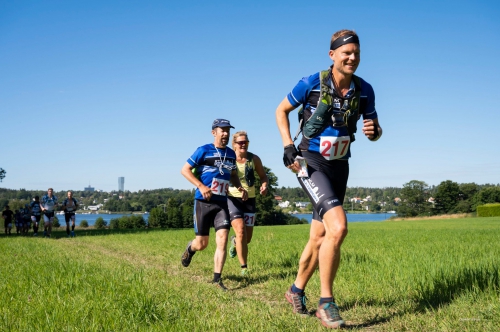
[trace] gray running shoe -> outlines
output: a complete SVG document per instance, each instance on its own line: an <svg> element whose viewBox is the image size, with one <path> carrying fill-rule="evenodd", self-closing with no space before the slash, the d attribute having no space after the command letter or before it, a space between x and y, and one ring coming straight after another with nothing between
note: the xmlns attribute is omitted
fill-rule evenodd
<svg viewBox="0 0 500 332"><path fill-rule="evenodd" d="M298 314L301 315L309 315L309 313L307 310L306 306L306 302L307 298L306 299L305 293L295 293L291 291L291 287L290 287L285 294L285 297L290 304L292 304L293 308L293 312Z"/></svg>
<svg viewBox="0 0 500 332"><path fill-rule="evenodd" d="M188 267L190 264L192 257L192 255L190 255L188 249L190 246L192 242L193 241L190 241L187 246L181 258L181 262L184 267Z"/></svg>
<svg viewBox="0 0 500 332"><path fill-rule="evenodd" d="M223 284L222 279L217 280L219 281L212 281L213 286L214 285L218 288L223 291L228 291L228 288Z"/></svg>
<svg viewBox="0 0 500 332"><path fill-rule="evenodd" d="M230 258L232 258L236 257L237 253L236 248L235 236L232 236L230 241L231 243L230 249L229 250L229 254Z"/></svg>
<svg viewBox="0 0 500 332"><path fill-rule="evenodd" d="M320 319L323 326L328 328L337 329L345 326L345 323L340 316L338 306L333 302L329 302L318 306L316 313L317 318Z"/></svg>

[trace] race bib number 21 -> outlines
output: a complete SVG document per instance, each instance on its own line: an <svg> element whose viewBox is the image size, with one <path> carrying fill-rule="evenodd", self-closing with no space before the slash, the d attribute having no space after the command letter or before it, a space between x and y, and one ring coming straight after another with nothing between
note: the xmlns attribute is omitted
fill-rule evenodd
<svg viewBox="0 0 500 332"><path fill-rule="evenodd" d="M328 160L332 160L339 159L343 157L347 154L350 141L350 136L342 136L338 137L330 136L322 136L320 140L320 153L324 158Z"/></svg>
<svg viewBox="0 0 500 332"><path fill-rule="evenodd" d="M223 179L213 178L211 188L213 194L218 195L227 196L227 195L229 188L229 181Z"/></svg>

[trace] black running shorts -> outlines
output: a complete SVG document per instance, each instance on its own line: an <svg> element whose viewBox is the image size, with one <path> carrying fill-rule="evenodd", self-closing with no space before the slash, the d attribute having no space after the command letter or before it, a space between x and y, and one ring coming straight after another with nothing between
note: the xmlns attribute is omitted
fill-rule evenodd
<svg viewBox="0 0 500 332"><path fill-rule="evenodd" d="M245 201L238 197L234 197L228 196L228 204L230 219L232 221L236 219L244 219L246 226L254 226L255 222L256 206L256 201L255 197L253 198L249 198Z"/></svg>
<svg viewBox="0 0 500 332"><path fill-rule="evenodd" d="M195 200L194 211L194 226L195 234L199 236L209 236L210 228L213 225L216 232L221 229L230 229L229 213L228 209L227 200L205 201L207 200Z"/></svg>
<svg viewBox="0 0 500 332"><path fill-rule="evenodd" d="M336 160L328 161L322 157L319 153L314 153L306 151L302 151L302 156L306 159L308 166L308 178L298 178L300 184L308 196L313 206L313 219L321 221L325 213L329 210L337 206L342 206L344 201L349 173L349 165L347 160Z"/></svg>
<svg viewBox="0 0 500 332"><path fill-rule="evenodd" d="M65 212L65 222L68 223L72 220L74 223L75 219L75 213L73 212Z"/></svg>

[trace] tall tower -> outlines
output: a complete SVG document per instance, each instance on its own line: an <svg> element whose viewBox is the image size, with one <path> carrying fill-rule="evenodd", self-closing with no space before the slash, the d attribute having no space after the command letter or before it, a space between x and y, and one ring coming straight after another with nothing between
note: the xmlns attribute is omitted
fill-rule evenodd
<svg viewBox="0 0 500 332"><path fill-rule="evenodd" d="M119 192L124 192L124 177L118 177L118 182Z"/></svg>

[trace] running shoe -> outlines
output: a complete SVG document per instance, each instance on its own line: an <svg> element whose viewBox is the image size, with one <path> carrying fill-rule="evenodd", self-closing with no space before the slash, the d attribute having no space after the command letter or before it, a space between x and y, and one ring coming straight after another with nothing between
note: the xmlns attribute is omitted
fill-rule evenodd
<svg viewBox="0 0 500 332"><path fill-rule="evenodd" d="M345 323L340 316L338 306L333 302L329 302L318 306L316 313L317 318L320 319L323 326L328 328L337 329L343 327Z"/></svg>
<svg viewBox="0 0 500 332"><path fill-rule="evenodd" d="M241 276L245 277L249 275L249 273L248 268L244 268L242 269L241 270Z"/></svg>
<svg viewBox="0 0 500 332"><path fill-rule="evenodd" d="M70 238L70 236L71 235L67 234L67 238Z"/></svg>
<svg viewBox="0 0 500 332"><path fill-rule="evenodd" d="M236 247L235 236L232 236L230 241L231 243L230 249L229 250L229 254L230 258L232 258L236 257L237 253L236 251Z"/></svg>
<svg viewBox="0 0 500 332"><path fill-rule="evenodd" d="M214 285L218 288L223 291L228 291L228 288L223 284L222 279L217 280L219 281L212 281L213 286Z"/></svg>
<svg viewBox="0 0 500 332"><path fill-rule="evenodd" d="M45 236L46 238L47 233L45 230L43 233L44 238Z"/></svg>
<svg viewBox="0 0 500 332"><path fill-rule="evenodd" d="M191 245L192 241L190 241L187 245L187 246L181 258L181 262L184 267L188 267L190 264L192 257L189 253L188 249Z"/></svg>
<svg viewBox="0 0 500 332"><path fill-rule="evenodd" d="M37 233L33 233L33 235L35 238L38 234Z"/></svg>
<svg viewBox="0 0 500 332"><path fill-rule="evenodd" d="M291 291L291 287L290 287L285 294L285 297L290 304L292 304L293 308L293 312L298 314L301 315L309 315L309 314L306 307L306 303L307 297L306 299L305 293L295 293Z"/></svg>
<svg viewBox="0 0 500 332"><path fill-rule="evenodd" d="M73 231L71 231L71 236L74 237L75 237L75 232Z"/></svg>

